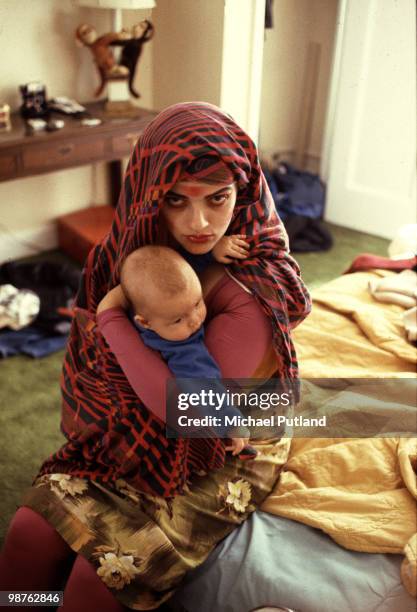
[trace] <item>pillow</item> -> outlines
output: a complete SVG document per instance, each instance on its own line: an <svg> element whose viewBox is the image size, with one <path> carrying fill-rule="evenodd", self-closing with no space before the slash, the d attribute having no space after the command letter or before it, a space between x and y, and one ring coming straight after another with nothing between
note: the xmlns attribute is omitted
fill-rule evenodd
<svg viewBox="0 0 417 612"><path fill-rule="evenodd" d="M360 553L342 548L323 532L301 523L256 510L252 516L218 545L203 564L188 574L181 586L169 602L175 610L207 612L247 612L263 606L285 607L301 612L332 612L336 610L364 612L415 612L416 608L415 602L402 585L400 575L401 555Z"/></svg>

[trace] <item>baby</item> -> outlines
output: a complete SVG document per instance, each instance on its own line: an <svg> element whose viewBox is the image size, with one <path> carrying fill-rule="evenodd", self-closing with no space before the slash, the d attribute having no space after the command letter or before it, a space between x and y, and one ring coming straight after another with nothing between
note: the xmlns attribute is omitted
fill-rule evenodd
<svg viewBox="0 0 417 612"><path fill-rule="evenodd" d="M122 266L121 275L121 286L127 298L135 310L135 321L143 328L152 331L163 339L170 341L181 341L187 339L201 327L206 316L206 308L203 300L201 284L195 271L202 271L212 260L228 264L235 258L242 259L248 256L249 245L244 239L244 235L222 236L211 252L203 255L194 255L184 252L186 260L173 249L160 246L145 246L129 254ZM186 313L182 316L174 316L178 313ZM148 334L144 339L155 336Z"/></svg>
<svg viewBox="0 0 417 612"><path fill-rule="evenodd" d="M178 253L172 249L162 246L145 246L130 253L123 264L121 272L121 287L130 304L143 341L148 346L159 351L176 378L221 379L221 374L219 368L205 346L203 324L207 313L199 278L189 263ZM256 456L256 451L247 445L239 455L242 459ZM221 249L217 249L216 257L231 257L227 254L231 241ZM223 413L232 416L241 414L234 406L227 406ZM242 445L238 438L233 438L233 434L227 430L227 434L232 440L232 450Z"/></svg>

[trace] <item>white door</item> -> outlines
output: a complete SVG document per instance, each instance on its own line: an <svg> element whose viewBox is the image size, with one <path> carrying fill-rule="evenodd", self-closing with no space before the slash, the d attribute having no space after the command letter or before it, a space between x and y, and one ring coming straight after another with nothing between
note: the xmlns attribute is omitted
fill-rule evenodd
<svg viewBox="0 0 417 612"><path fill-rule="evenodd" d="M416 222L416 67L415 60L416 10L414 0L339 0L339 17L323 159L322 175L327 182L326 220L343 226L391 239L398 228L405 224Z"/></svg>

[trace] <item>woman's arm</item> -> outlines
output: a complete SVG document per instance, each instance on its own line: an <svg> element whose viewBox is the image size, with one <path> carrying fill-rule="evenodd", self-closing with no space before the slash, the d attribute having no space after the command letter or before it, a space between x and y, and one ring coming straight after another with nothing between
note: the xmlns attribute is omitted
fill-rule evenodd
<svg viewBox="0 0 417 612"><path fill-rule="evenodd" d="M210 353L219 366L223 378L269 378L277 369L277 362L272 343L272 326L268 317L252 294L243 288L237 282L224 272L224 268L218 266L212 266L203 274L203 285L208 313L208 321L205 335L206 345Z"/></svg>
<svg viewBox="0 0 417 612"><path fill-rule="evenodd" d="M148 409L164 422L166 421L166 384L168 379L172 378L172 374L158 352L146 346L124 310L129 305L120 287L120 285L109 292L98 305L97 312L97 323L100 330L122 369L132 388Z"/></svg>

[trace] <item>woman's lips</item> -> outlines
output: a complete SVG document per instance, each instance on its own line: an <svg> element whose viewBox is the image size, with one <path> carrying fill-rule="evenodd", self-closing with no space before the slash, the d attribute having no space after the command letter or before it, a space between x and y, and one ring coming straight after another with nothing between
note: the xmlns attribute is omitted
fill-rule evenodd
<svg viewBox="0 0 417 612"><path fill-rule="evenodd" d="M198 235L190 235L186 236L187 239L194 243L203 243L207 242L212 239L214 235L212 234L202 234Z"/></svg>

